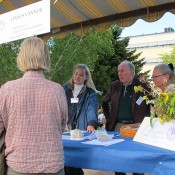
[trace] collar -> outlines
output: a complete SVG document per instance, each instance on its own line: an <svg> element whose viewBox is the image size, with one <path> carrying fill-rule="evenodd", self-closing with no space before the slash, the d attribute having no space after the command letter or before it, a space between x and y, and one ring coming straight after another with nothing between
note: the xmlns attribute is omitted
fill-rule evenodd
<svg viewBox="0 0 175 175"><path fill-rule="evenodd" d="M84 85L85 84L79 84L81 85L75 84L74 85L74 90L77 89L82 89Z"/></svg>
<svg viewBox="0 0 175 175"><path fill-rule="evenodd" d="M40 77L45 78L43 71L39 70L33 71L29 70L31 71L26 71L24 75L22 76L25 77L35 77L33 78L37 77Z"/></svg>
<svg viewBox="0 0 175 175"><path fill-rule="evenodd" d="M129 83L125 84L122 83L123 86L127 86L132 85L133 81L133 78Z"/></svg>

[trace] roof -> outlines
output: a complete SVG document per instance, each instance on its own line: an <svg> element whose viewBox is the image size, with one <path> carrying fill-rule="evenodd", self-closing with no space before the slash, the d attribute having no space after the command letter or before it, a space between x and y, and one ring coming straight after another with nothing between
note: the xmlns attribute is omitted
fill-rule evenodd
<svg viewBox="0 0 175 175"><path fill-rule="evenodd" d="M140 18L146 21L151 22L155 21L162 17L165 12L171 12L175 14L175 0L51 0L51 29L59 29L59 36L63 37L69 32L73 31L78 34L82 34L87 31L90 27L94 27L98 30L103 30L115 23L116 24L122 27L131 26L136 20ZM0 0L0 14L2 14L10 11L30 4L40 0Z"/></svg>

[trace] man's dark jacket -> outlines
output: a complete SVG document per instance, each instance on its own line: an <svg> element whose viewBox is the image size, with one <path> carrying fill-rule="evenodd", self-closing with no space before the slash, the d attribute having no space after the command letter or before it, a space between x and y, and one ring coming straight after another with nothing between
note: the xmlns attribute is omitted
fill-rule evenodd
<svg viewBox="0 0 175 175"><path fill-rule="evenodd" d="M114 130L114 126L115 127L118 110L120 97L122 89L122 83L118 80L113 82L112 82L111 86L107 94L104 96L102 106L106 120L106 130L110 131ZM132 118L133 118L135 123L141 123L145 116L150 116L150 106L146 104L145 99L139 106L136 102L140 96L142 97L145 95L141 92L135 93L134 90L134 86L138 86L140 85L147 90L149 91L151 90L147 87L146 83L143 83L136 79L134 79L132 85L132 96L131 94L132 102Z"/></svg>

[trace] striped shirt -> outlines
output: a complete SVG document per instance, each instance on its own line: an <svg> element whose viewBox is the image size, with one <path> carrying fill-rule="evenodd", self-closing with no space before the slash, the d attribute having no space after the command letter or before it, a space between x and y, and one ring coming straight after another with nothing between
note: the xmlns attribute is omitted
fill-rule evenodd
<svg viewBox="0 0 175 175"><path fill-rule="evenodd" d="M67 119L67 103L64 91L62 87L58 84L50 81L45 78L42 71L27 71L22 78L12 81L10 81L3 85L0 90L0 135L5 128L6 130L5 144L6 146L5 153L8 167L9 166L15 171L22 173L56 173L64 167L64 158L62 140L62 133L65 128L66 123Z"/></svg>

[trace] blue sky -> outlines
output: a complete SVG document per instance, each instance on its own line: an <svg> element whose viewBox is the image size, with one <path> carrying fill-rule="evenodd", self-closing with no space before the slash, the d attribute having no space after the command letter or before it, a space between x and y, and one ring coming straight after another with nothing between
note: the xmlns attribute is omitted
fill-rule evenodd
<svg viewBox="0 0 175 175"><path fill-rule="evenodd" d="M159 21L149 23L144 21L145 20L140 19L136 21L133 25L129 27L125 27L121 35L121 37L132 36L140 35L145 34L159 33L164 32L164 28L166 28L170 27L174 29L175 32L175 15L169 12L168 12L164 14L163 17L158 20Z"/></svg>

